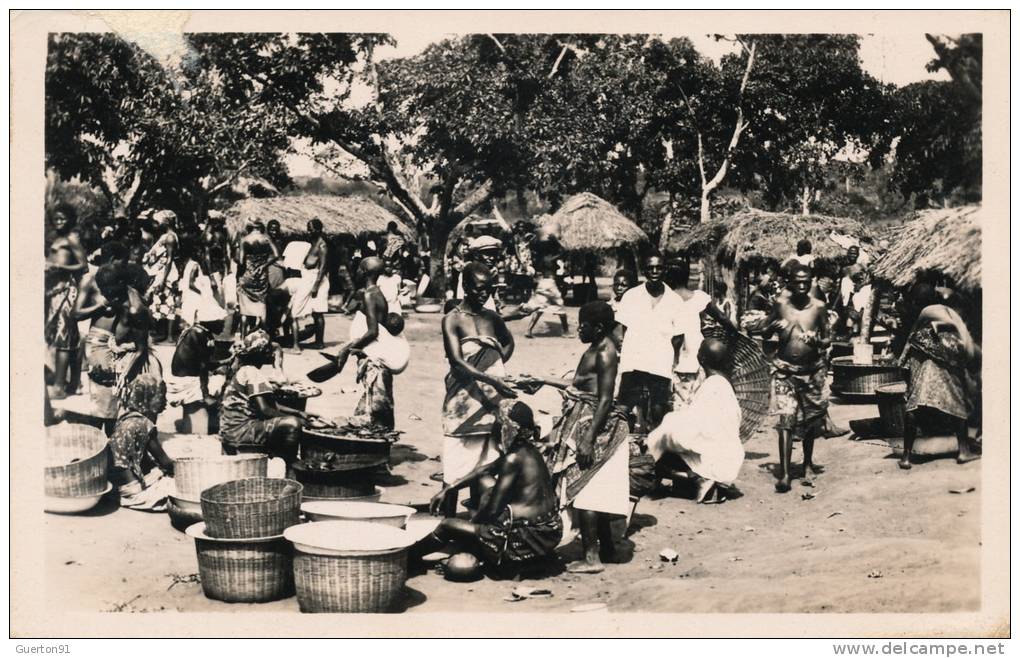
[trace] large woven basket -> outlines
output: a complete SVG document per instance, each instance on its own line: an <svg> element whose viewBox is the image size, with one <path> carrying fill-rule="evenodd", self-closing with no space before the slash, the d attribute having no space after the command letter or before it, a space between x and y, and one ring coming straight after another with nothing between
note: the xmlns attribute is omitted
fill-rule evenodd
<svg viewBox="0 0 1020 658"><path fill-rule="evenodd" d="M832 359L833 380L832 385L832 392L844 396L871 396L875 395L877 387L903 381L903 369L893 360L876 361L872 364L854 364L852 357L839 357Z"/></svg>
<svg viewBox="0 0 1020 658"><path fill-rule="evenodd" d="M195 538L199 574L203 591L207 598L228 602L260 603L286 598L294 594L293 564L292 559L293 550L289 542L281 536L264 541L226 541L211 539L189 527L188 534Z"/></svg>
<svg viewBox="0 0 1020 658"><path fill-rule="evenodd" d="M55 497L79 497L99 495L106 489L109 463L108 440L101 430L89 425L62 423L46 429L46 465L44 469L45 495Z"/></svg>
<svg viewBox="0 0 1020 658"><path fill-rule="evenodd" d="M299 550L294 552L294 579L300 611L306 613L381 613L391 611L400 599L407 574L407 548L400 548L375 554L346 556L309 554Z"/></svg>
<svg viewBox="0 0 1020 658"><path fill-rule="evenodd" d="M890 437L903 436L905 420L905 397L907 390L907 385L904 381L898 383L881 385L876 387L876 399L884 435Z"/></svg>
<svg viewBox="0 0 1020 658"><path fill-rule="evenodd" d="M206 531L210 537L235 539L268 537L281 534L285 529L299 522L302 485L294 480L265 478L248 478L219 484L205 490L201 494L202 515L207 525Z"/></svg>
<svg viewBox="0 0 1020 658"><path fill-rule="evenodd" d="M244 454L232 456L200 457L187 457L174 460L174 479L176 490L180 496L191 499L198 499L205 489L220 483L252 477L266 477L268 460L265 455L253 454Z"/></svg>
<svg viewBox="0 0 1020 658"><path fill-rule="evenodd" d="M330 470L319 470L311 468L303 460L293 464L294 477L303 484L303 496L312 496L328 498L342 498L366 496L373 494L375 487L375 480L379 469L386 463L386 459L381 457L364 466L346 464Z"/></svg>

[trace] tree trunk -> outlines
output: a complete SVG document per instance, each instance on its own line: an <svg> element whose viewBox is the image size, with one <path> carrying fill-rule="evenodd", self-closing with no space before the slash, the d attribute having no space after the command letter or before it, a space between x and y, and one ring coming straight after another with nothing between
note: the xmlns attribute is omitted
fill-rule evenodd
<svg viewBox="0 0 1020 658"><path fill-rule="evenodd" d="M845 178L845 189L847 194L849 195L851 191L851 180L849 175L848 174Z"/></svg>
<svg viewBox="0 0 1020 658"><path fill-rule="evenodd" d="M803 188L801 198L801 213L804 217L810 214L811 190L809 186L805 185Z"/></svg>
<svg viewBox="0 0 1020 658"><path fill-rule="evenodd" d="M430 236L431 248L429 266L429 272L432 280L429 287L435 297L443 298L446 287L446 275L444 264L449 236L455 224L450 217L437 217L430 224Z"/></svg>
<svg viewBox="0 0 1020 658"><path fill-rule="evenodd" d="M711 218L711 190L708 190L703 187L701 192L700 211L700 222L703 223L708 222Z"/></svg>
<svg viewBox="0 0 1020 658"><path fill-rule="evenodd" d="M664 214L660 229L660 235L658 248L661 254L665 254L667 247L668 247L673 217L672 216L672 205L671 205Z"/></svg>

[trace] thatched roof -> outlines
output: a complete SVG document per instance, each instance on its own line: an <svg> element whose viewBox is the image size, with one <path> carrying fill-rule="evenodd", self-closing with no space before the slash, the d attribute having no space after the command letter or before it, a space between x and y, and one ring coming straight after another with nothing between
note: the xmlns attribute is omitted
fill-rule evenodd
<svg viewBox="0 0 1020 658"><path fill-rule="evenodd" d="M919 273L932 271L941 273L951 278L956 285L965 289L973 290L981 288L981 206L966 206L964 207L920 211L913 220L890 231L886 238L890 242L889 251L875 264L873 274L898 286L909 286Z"/></svg>
<svg viewBox="0 0 1020 658"><path fill-rule="evenodd" d="M416 232L394 214L370 200L360 196L303 195L269 198L252 198L239 201L225 211L228 230L234 235L242 230L245 220L252 219L267 222L273 219L278 220L284 233L295 234L305 234L307 222L315 217L322 220L326 235L348 234L356 235L364 231L383 232L391 220L397 222L405 236L414 236Z"/></svg>
<svg viewBox="0 0 1020 658"><path fill-rule="evenodd" d="M847 241L843 238L848 237L861 243L861 250L869 254L875 251L870 246L873 240L872 232L857 220L820 215L806 215L770 212L754 209L746 209L726 218L695 225L678 237L673 237L669 245L669 251L684 252L694 256L714 255L719 263L731 266L757 260L781 261L795 252L797 242L804 238L812 243L812 253L817 257L833 259L845 254Z"/></svg>
<svg viewBox="0 0 1020 658"><path fill-rule="evenodd" d="M560 228L560 243L566 251L600 251L647 242L647 236L639 226L618 211L613 205L593 194L581 193L567 199L554 214L541 217L538 222L543 225L555 222Z"/></svg>

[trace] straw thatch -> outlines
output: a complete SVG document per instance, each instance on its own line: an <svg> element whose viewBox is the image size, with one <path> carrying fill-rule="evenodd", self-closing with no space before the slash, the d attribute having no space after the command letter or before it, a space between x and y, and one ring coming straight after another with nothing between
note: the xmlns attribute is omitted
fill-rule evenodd
<svg viewBox="0 0 1020 658"><path fill-rule="evenodd" d="M618 211L613 205L593 194L583 193L571 197L552 215L542 216L538 221L541 225L556 223L560 228L559 240L565 251L603 251L625 246L631 246L647 242L647 236L639 226Z"/></svg>
<svg viewBox="0 0 1020 658"><path fill-rule="evenodd" d="M731 267L754 261L768 260L781 261L794 253L798 240L807 239L812 243L812 253L817 257L832 259L845 255L846 247L832 237L847 236L860 242L862 252L874 252L870 245L873 240L872 232L857 220L820 215L804 215L748 209L739 212L729 217L696 225L679 237L671 240L668 250L700 257L713 255L720 264Z"/></svg>
<svg viewBox="0 0 1020 658"><path fill-rule="evenodd" d="M910 285L921 272L937 272L950 277L958 287L968 290L975 290L981 288L981 206L967 206L965 207L919 211L913 220L891 231L886 238L890 243L889 251L877 262L873 270L874 275L901 287Z"/></svg>
<svg viewBox="0 0 1020 658"><path fill-rule="evenodd" d="M405 236L414 236L416 232L395 215L369 199L356 196L309 195L241 200L226 211L228 229L233 235L242 231L245 220L250 219L266 222L275 219L280 222L282 231L286 234L304 234L309 220L316 218L322 221L326 235L350 234L356 235L364 231L375 232L384 232L389 221L396 221Z"/></svg>

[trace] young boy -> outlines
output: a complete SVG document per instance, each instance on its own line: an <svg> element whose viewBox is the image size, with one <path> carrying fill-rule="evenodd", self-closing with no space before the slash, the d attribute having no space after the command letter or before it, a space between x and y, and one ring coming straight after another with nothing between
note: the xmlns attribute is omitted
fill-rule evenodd
<svg viewBox="0 0 1020 658"><path fill-rule="evenodd" d="M445 518L432 534L419 542L412 549L412 554L421 555L437 550L449 542L462 542L483 561L494 566L520 565L535 559L551 555L562 538L563 527L550 474L542 455L533 443L539 435L531 409L523 403L505 399L500 405L500 437L502 456L490 463L479 467L447 486L432 498L430 509L434 515L438 513L451 493L478 482L485 490L478 511L470 521L456 518Z"/></svg>
<svg viewBox="0 0 1020 658"><path fill-rule="evenodd" d="M183 415L179 428L183 433L211 433L210 414L215 412L217 403L215 395L222 386L222 378L210 386L211 374L218 364L213 362L215 338L223 329L225 323L221 320L212 322L199 322L185 329L178 340L171 364L170 374L167 378L167 395L170 405L182 407Z"/></svg>

